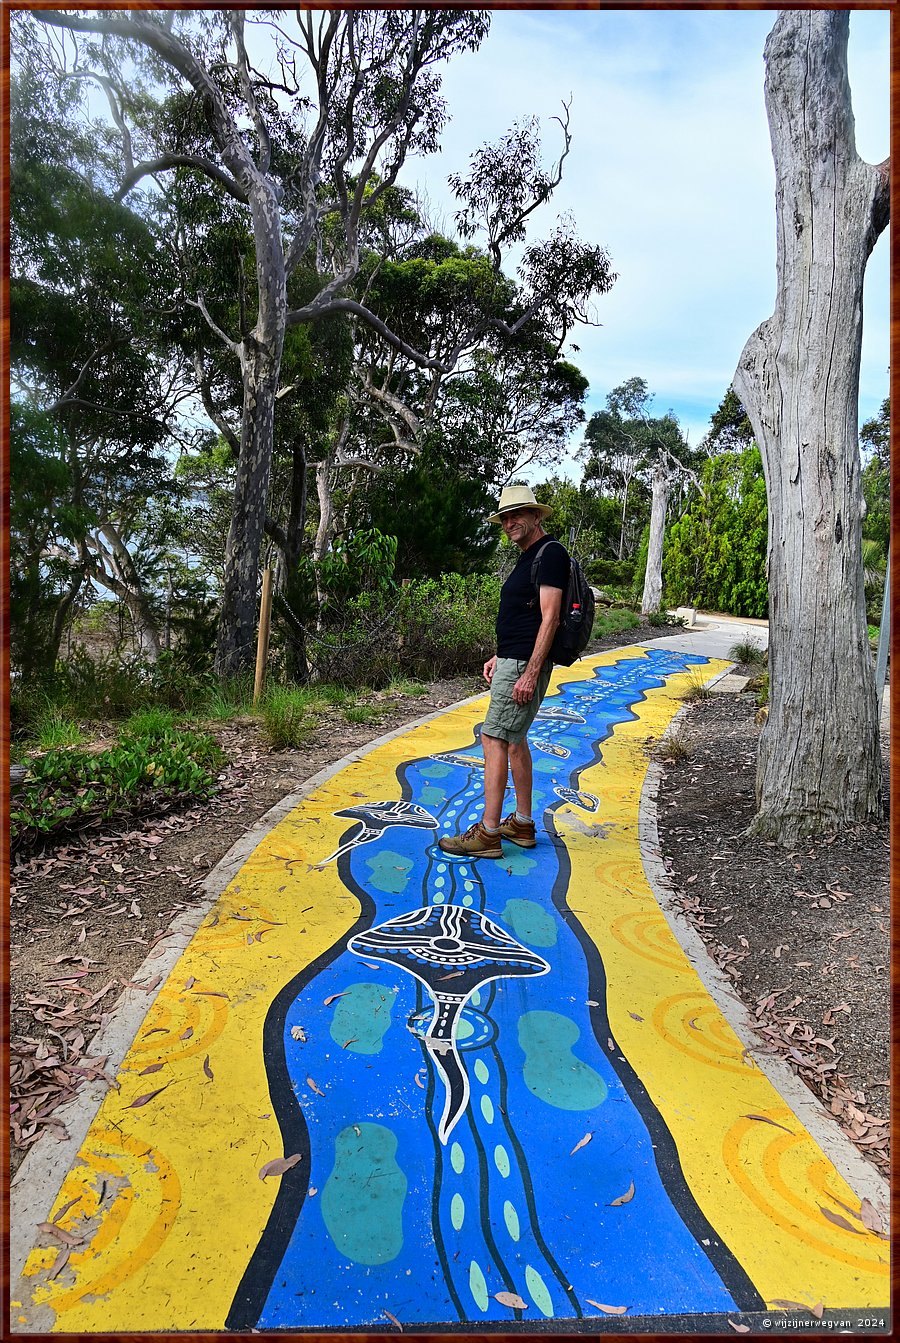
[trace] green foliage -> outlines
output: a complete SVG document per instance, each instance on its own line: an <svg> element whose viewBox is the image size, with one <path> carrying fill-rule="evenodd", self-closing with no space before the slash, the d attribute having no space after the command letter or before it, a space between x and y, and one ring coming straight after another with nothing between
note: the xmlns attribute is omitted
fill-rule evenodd
<svg viewBox="0 0 900 1343"><path fill-rule="evenodd" d="M622 608L610 608L606 610L600 609L596 610L592 638L601 640L610 634L640 626L640 618L635 611Z"/></svg>
<svg viewBox="0 0 900 1343"><path fill-rule="evenodd" d="M664 595L670 605L686 605L753 618L765 618L768 613L768 594L766 577L767 515L765 484L759 450L755 446L742 452L725 451L707 460L701 472L705 495L697 498L668 530L664 555Z"/></svg>
<svg viewBox="0 0 900 1343"><path fill-rule="evenodd" d="M134 662L125 664L112 657L94 659L79 645L66 660L58 662L52 673L39 680L15 685L10 696L10 716L13 735L27 739L33 737L42 713L49 705L65 717L93 723L127 718L137 710L154 706L183 712L196 707L208 697L213 684L211 676L198 674L175 653L163 651L156 664Z"/></svg>
<svg viewBox="0 0 900 1343"><path fill-rule="evenodd" d="M444 574L438 577L415 580L396 590L363 593L347 602L342 610L342 624L334 620L327 630L308 634L308 654L318 682L337 683L347 687L373 686L380 689L399 677L431 679L479 670L494 650L495 636L494 625L499 598L499 580L492 574Z"/></svg>
<svg viewBox="0 0 900 1343"><path fill-rule="evenodd" d="M78 722L62 713L56 706L48 703L44 711L38 713L32 728L32 737L38 750L47 751L63 747L79 746L84 740L84 734Z"/></svg>
<svg viewBox="0 0 900 1343"><path fill-rule="evenodd" d="M635 574L635 561L626 559L621 561L600 559L594 559L585 566L585 572L588 579L591 583L600 588L626 588L633 586Z"/></svg>
<svg viewBox="0 0 900 1343"><path fill-rule="evenodd" d="M719 406L710 419L710 428L704 441L704 447L710 452L716 453L724 451L741 452L753 444L753 430L744 408L733 387L729 387Z"/></svg>
<svg viewBox="0 0 900 1343"><path fill-rule="evenodd" d="M316 707L322 703L321 697L317 700L314 692L304 688L292 686L273 685L268 689L259 706L264 733L270 745L275 749L303 746L313 736L319 724Z"/></svg>
<svg viewBox="0 0 900 1343"><path fill-rule="evenodd" d="M215 773L225 758L211 736L178 729L157 719L145 736L138 721L129 732L123 732L115 746L97 753L73 750L55 750L31 760L25 782L15 796L9 817L12 849L31 846L51 836L70 833L100 819L157 810L183 798L207 798L215 788Z"/></svg>
<svg viewBox="0 0 900 1343"><path fill-rule="evenodd" d="M481 481L467 476L441 463L437 442L431 442L427 451L406 470L390 470L377 474L365 495L355 500L356 517L368 516L373 528L396 538L396 574L398 578L431 577L450 571L464 573L482 567L496 546L497 534L484 520L494 507L493 497Z"/></svg>
<svg viewBox="0 0 900 1343"><path fill-rule="evenodd" d="M769 673L767 669L753 683L753 687L757 693L757 704L761 707L767 706L769 699Z"/></svg>
<svg viewBox="0 0 900 1343"><path fill-rule="evenodd" d="M647 616L648 621L651 626L656 628L671 627L684 627L688 624L686 618L675 614L665 610L650 611Z"/></svg>
<svg viewBox="0 0 900 1343"><path fill-rule="evenodd" d="M757 665L761 666L767 664L767 651L757 642L750 638L733 645L729 651L729 657L740 664L751 666Z"/></svg>
<svg viewBox="0 0 900 1343"><path fill-rule="evenodd" d="M863 537L879 544L882 553L886 555L890 537L890 402L889 398L883 402L877 417L864 423L860 429L861 444L870 455L862 471L862 486L866 509L866 515L863 522Z"/></svg>

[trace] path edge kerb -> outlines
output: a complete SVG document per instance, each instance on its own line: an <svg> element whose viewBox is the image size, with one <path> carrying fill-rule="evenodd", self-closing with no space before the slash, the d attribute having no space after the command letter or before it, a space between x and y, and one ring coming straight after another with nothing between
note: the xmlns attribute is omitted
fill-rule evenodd
<svg viewBox="0 0 900 1343"><path fill-rule="evenodd" d="M657 799L664 772L658 761L650 760L639 802L639 843L645 875L653 895L681 949L721 1013L758 1068L778 1092L855 1194L869 1199L888 1225L891 1189L886 1178L859 1153L824 1106L780 1055L766 1053L753 1027L750 1010L734 990L734 986L712 958L699 932L691 925L675 903L676 887L663 861L658 831ZM687 705L677 712L663 734L663 740L680 727L687 712ZM728 672L722 672L705 684L712 685Z"/></svg>
<svg viewBox="0 0 900 1343"><path fill-rule="evenodd" d="M91 1041L91 1052L98 1056L107 1055L106 1072L115 1077L143 1022L174 967L213 905L263 838L315 790L348 765L359 760L391 740L485 697L486 691L442 707L384 733L311 775L297 791L286 795L253 822L209 872L203 882L203 895L195 906L174 918L162 943L152 950L132 977L132 984L159 975L159 985L151 992L126 986L107 1020ZM55 1112L69 1135L60 1141L47 1130L28 1152L10 1183L9 1200L10 1236L10 1284L17 1283L38 1235L38 1224L47 1220L67 1172L73 1167L91 1124L110 1087L101 1080L85 1082L73 1099Z"/></svg>

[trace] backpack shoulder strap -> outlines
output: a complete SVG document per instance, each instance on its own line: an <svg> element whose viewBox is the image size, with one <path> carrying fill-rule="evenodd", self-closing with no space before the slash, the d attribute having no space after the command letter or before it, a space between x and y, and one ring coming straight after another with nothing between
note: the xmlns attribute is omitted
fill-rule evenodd
<svg viewBox="0 0 900 1343"><path fill-rule="evenodd" d="M541 545L532 563L531 570L531 585L537 589L537 577L538 569L542 556L548 545L553 544L560 544L554 537L549 537Z"/></svg>

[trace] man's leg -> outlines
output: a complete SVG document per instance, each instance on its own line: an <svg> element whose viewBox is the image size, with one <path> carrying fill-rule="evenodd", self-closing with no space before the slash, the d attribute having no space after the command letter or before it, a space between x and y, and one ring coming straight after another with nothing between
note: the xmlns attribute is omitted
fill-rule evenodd
<svg viewBox="0 0 900 1343"><path fill-rule="evenodd" d="M509 758L516 798L516 810L521 818L531 818L532 810L533 772L532 758L526 737L520 742L509 744Z"/></svg>
<svg viewBox="0 0 900 1343"><path fill-rule="evenodd" d="M503 801L507 785L510 760L513 749L506 740L485 735L482 731L481 738L485 764L484 773L484 805L483 824L490 829L495 830L500 826Z"/></svg>

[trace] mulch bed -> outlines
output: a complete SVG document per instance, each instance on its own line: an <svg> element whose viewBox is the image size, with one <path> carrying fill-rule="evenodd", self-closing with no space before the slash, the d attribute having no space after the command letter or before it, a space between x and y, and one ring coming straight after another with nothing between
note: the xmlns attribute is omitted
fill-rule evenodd
<svg viewBox="0 0 900 1343"><path fill-rule="evenodd" d="M890 837L886 804L883 819L808 843L791 852L746 834L754 813L756 747L759 731L753 695L716 694L686 707L683 732L689 741L690 756L666 765L658 796L658 826L663 857L675 885L677 903L749 1009L764 1049L781 1054L822 1101L860 1151L886 1173L889 1159L890 989L889 892Z"/></svg>

